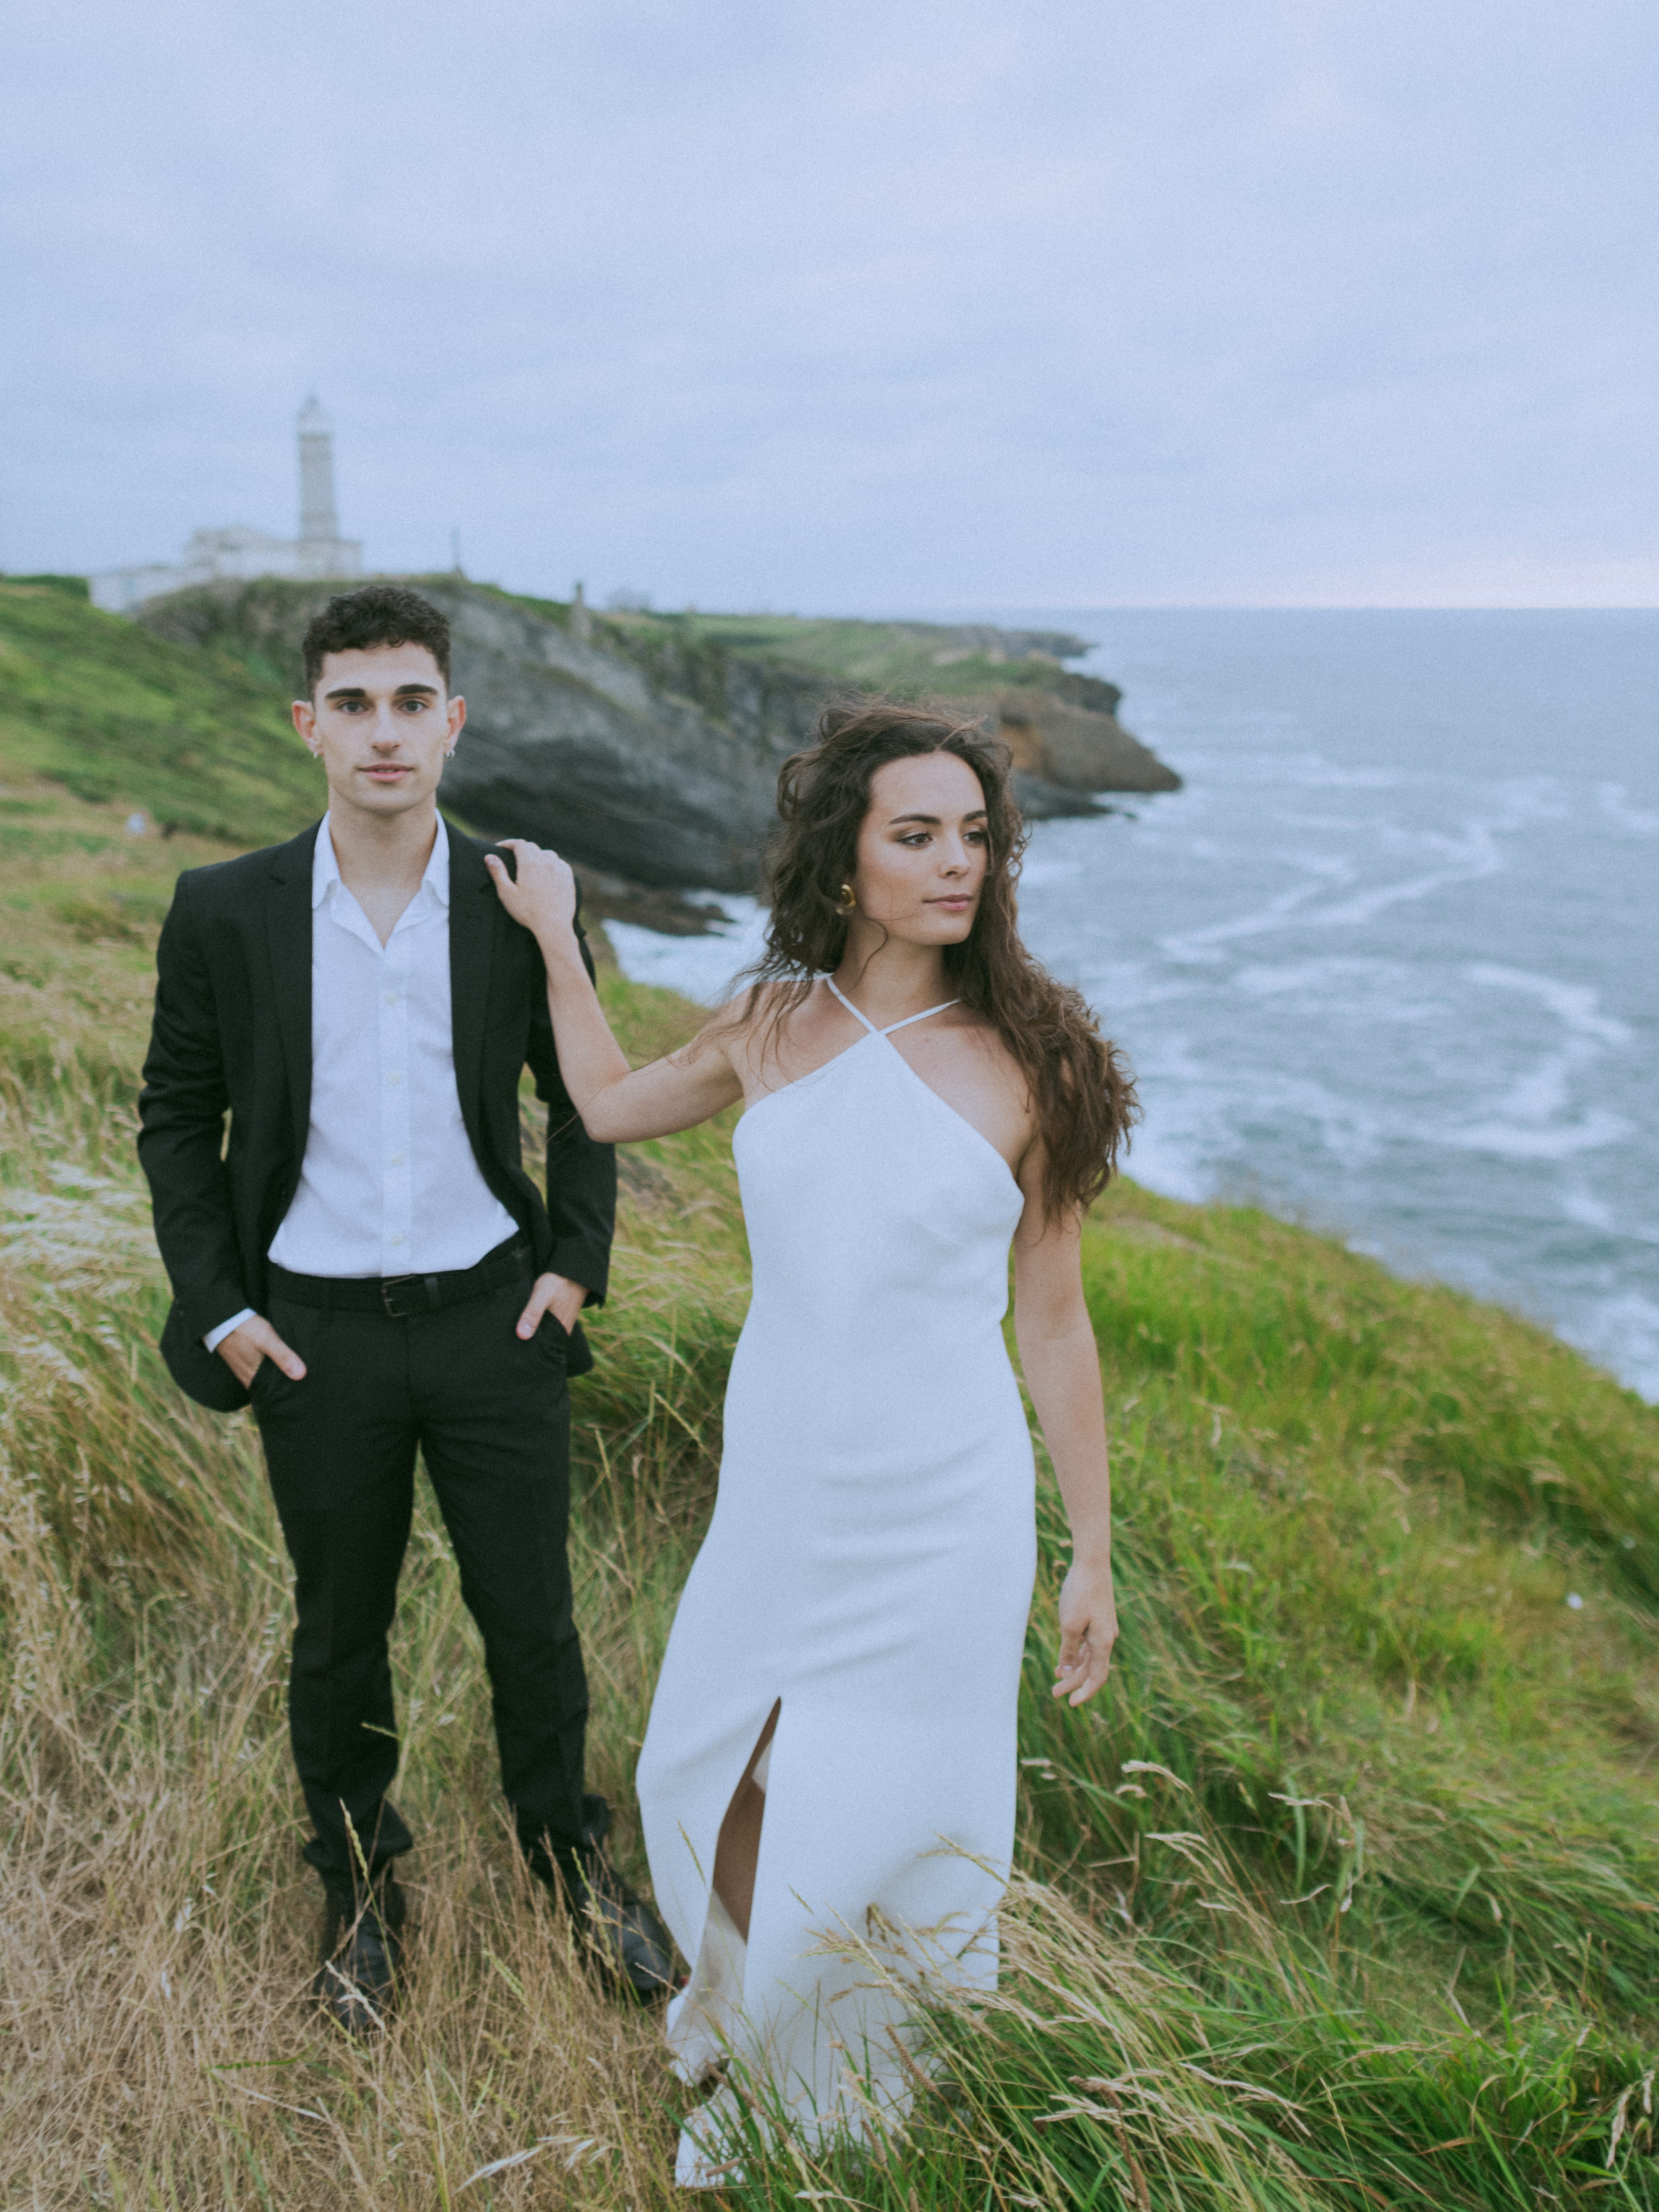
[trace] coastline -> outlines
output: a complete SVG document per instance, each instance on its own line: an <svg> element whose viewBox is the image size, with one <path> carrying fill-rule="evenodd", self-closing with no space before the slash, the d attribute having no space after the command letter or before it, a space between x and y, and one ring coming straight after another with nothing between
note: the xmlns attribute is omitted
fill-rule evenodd
<svg viewBox="0 0 1659 2212"><path fill-rule="evenodd" d="M888 2203L1069 2202L1079 2172L1133 2201L1136 2172L1203 2198L1219 2142L1246 2200L1330 2212L1332 2173L1381 2196L1402 2166L1431 2202L1586 2201L1583 2175L1640 2193L1650 2167L1641 2087L1659 2042L1659 1842L1650 1758L1659 1698L1659 1416L1542 1331L1442 1285L1413 1281L1255 1206L1186 1204L1120 1183L1087 1224L1084 1269L1113 1447L1124 1637L1113 1683L1082 1715L1048 1698L1064 1526L1050 1483L1039 1483L1040 1569L1019 1725L1019 1832L998 1997L944 2023L950 2096L927 2097L879 2170L823 2157L756 2169L770 2202L888 2189ZM131 1141L158 927L177 872L270 837L313 799L246 670L212 662L216 722L186 660L128 629L122 678L49 668L79 738L0 704L0 1947L14 2039L0 2193L189 2206L236 2200L421 2211L494 2167L577 2205L665 2207L680 2105L652 2015L622 2012L580 1971L567 1924L537 1905L499 1816L488 1691L437 1513L423 1492L398 1604L402 1801L419 1826L409 2002L382 2045L321 2044L307 2007L314 1907L284 1741L287 1571L252 1423L194 1409L165 1377L155 1345L166 1301ZM721 1395L748 1281L727 1116L626 1153L613 1296L593 1327L598 1369L575 1385L572 1549L592 1685L591 1776L617 1805L618 1855L641 1877L630 1783L653 1679L718 1479ZM601 993L631 1058L646 1061L683 1041L698 1010L606 966ZM1036 841L1139 835L1141 822L1055 823ZM1075 2082L1121 2080L1129 2063L1144 2094L1107 2108ZM191 799L236 837L163 823ZM118 780L137 764L159 811L136 812Z"/></svg>

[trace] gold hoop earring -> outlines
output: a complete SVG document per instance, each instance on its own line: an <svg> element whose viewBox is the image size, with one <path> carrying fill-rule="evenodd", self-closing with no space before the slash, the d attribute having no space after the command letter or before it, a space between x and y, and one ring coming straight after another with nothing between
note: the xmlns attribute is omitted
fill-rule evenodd
<svg viewBox="0 0 1659 2212"><path fill-rule="evenodd" d="M850 883L844 882L841 887L841 897L836 907L836 913L842 916L849 916L857 909L857 901Z"/></svg>

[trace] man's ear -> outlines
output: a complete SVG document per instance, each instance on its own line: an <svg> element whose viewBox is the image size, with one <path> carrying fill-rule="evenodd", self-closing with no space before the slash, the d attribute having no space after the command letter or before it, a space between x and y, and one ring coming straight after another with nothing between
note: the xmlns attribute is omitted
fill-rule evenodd
<svg viewBox="0 0 1659 2212"><path fill-rule="evenodd" d="M291 705L291 716L295 728L314 755L317 750L315 743L315 711L311 700L295 700Z"/></svg>

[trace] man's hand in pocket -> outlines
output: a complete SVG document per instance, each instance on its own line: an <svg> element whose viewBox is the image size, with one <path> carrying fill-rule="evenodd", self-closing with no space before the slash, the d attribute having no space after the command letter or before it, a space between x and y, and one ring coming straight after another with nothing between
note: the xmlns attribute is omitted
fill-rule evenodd
<svg viewBox="0 0 1659 2212"><path fill-rule="evenodd" d="M261 1361L269 1358L290 1380L301 1380L307 1372L303 1361L279 1336L266 1319L258 1316L240 1325L216 1347L245 1389L250 1386Z"/></svg>
<svg viewBox="0 0 1659 2212"><path fill-rule="evenodd" d="M568 1335L574 1327L588 1294L584 1285L550 1272L537 1278L528 1303L516 1324L516 1334L526 1340L534 1336L544 1313L550 1310Z"/></svg>

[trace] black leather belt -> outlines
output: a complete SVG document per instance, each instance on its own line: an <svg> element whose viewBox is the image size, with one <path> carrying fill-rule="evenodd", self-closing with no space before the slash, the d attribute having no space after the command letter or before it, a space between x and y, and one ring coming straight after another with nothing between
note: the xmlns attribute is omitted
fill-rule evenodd
<svg viewBox="0 0 1659 2212"><path fill-rule="evenodd" d="M526 1277L532 1266L529 1245L516 1238L500 1245L468 1269L384 1278L328 1278L295 1273L272 1263L268 1269L271 1295L301 1305L343 1311L378 1312L392 1318L407 1318L453 1306Z"/></svg>

